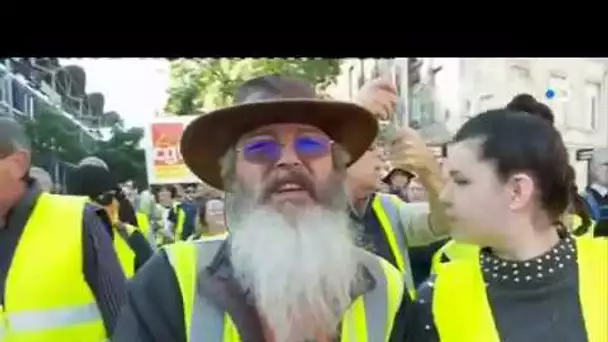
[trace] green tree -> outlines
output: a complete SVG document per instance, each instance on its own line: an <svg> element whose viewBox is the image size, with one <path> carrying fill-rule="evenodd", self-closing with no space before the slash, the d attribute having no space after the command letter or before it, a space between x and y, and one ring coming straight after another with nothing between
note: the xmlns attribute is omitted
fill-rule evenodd
<svg viewBox="0 0 608 342"><path fill-rule="evenodd" d="M119 181L134 180L139 184L145 185L146 181L145 151L139 146L144 134L144 129L137 127L125 130L119 125L112 127L112 134L110 139L106 141L102 141L97 144L97 149L94 155L104 160L117 177Z"/></svg>
<svg viewBox="0 0 608 342"><path fill-rule="evenodd" d="M28 120L24 122L27 131L32 143L32 160L34 164L40 163L51 156L65 161L75 163L87 154L86 144L82 142L81 130L71 121L58 113L57 109L45 104L41 104L37 109L33 120Z"/></svg>
<svg viewBox="0 0 608 342"><path fill-rule="evenodd" d="M222 59L180 59L171 61L171 86L169 92L169 98L165 110L170 113L181 115L195 114L199 108L215 108L231 105L233 101L233 95L237 87L246 79L267 74L279 74L293 76L307 80L316 86L318 91L322 92L330 85L334 83L340 72L340 59L289 58L285 59L270 58L252 59L254 58L236 59L220 58Z"/></svg>
<svg viewBox="0 0 608 342"><path fill-rule="evenodd" d="M32 165L48 165L51 160L61 161L76 164L84 157L94 155L104 160L121 182L130 178L145 186L146 180L145 153L139 146L144 134L144 129L138 128L124 129L119 113L111 112L112 119L117 119L112 125L111 137L107 140L96 140L82 133L82 129L78 127L70 120L59 114L55 108L42 104L35 114L35 120L24 120L24 124L32 143Z"/></svg>

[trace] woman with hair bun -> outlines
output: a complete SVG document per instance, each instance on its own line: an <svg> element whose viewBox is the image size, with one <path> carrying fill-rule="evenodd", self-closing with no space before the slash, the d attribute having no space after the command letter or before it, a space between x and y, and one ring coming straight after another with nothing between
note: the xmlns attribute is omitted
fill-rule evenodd
<svg viewBox="0 0 608 342"><path fill-rule="evenodd" d="M571 203L569 207L569 213L565 213L560 219L560 224L559 229L569 229L576 235L592 234L594 222L591 220L588 208L584 200L578 193L575 181L575 174L574 169L570 166L568 171L571 176L572 183L570 186L571 191L570 195ZM515 112L524 112L536 117L540 118L554 126L554 115L550 107L543 103L539 102L530 94L523 93L517 95L507 104L506 109ZM476 253L477 247L472 245L462 244L458 244L451 240L449 241L437 251L433 257L432 264L432 271L434 272L444 264L456 259L473 257ZM521 137L514 137L514 139L521 139Z"/></svg>
<svg viewBox="0 0 608 342"><path fill-rule="evenodd" d="M575 237L559 227L559 219L569 205L573 174L570 170L568 154L559 132L537 116L508 109L498 109L479 114L468 121L458 131L449 146L445 166L447 182L440 197L452 222L451 235L456 243L465 243L477 246L475 257L458 259L442 265L432 277L420 287L409 327L407 341L428 342L434 341L449 342L473 341L494 342L507 341L528 342L539 341L606 342L608 336L608 239Z"/></svg>

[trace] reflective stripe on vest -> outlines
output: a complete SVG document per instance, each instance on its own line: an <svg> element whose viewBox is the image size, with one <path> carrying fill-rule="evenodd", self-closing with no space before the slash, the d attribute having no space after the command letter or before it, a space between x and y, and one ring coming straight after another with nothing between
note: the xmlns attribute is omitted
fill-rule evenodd
<svg viewBox="0 0 608 342"><path fill-rule="evenodd" d="M105 329L94 297L82 274L83 264L82 227L85 198L42 193L37 200L21 236L11 263L6 282L4 307L0 315L0 325L4 330L6 341L17 342L74 341L74 336L78 336L78 341L102 341L105 337ZM62 224L55 224L55 217L61 217ZM32 264L31 260L43 260L44 262ZM55 246L52 253L48 253L49 246Z"/></svg>
<svg viewBox="0 0 608 342"><path fill-rule="evenodd" d="M442 258L444 257L451 261L463 259L471 259L476 260L479 254L479 247L475 245L461 243L451 240L447 242L433 255L432 262L431 272L436 274L441 266L448 262L442 262Z"/></svg>
<svg viewBox="0 0 608 342"><path fill-rule="evenodd" d="M173 268L181 290L184 306L184 318L188 342L198 341L215 342L240 342L240 336L234 324L229 315L217 309L213 303L204 297L197 296L196 285L196 279L197 271L209 264L222 244L222 240L211 240L192 243L180 243L165 247L168 257ZM375 288L362 296L356 299L343 316L340 342L377 342L388 341L392 330L393 322L401 302L403 294L403 283L401 273L386 261L367 252L362 251L364 263L376 281Z"/></svg>
<svg viewBox="0 0 608 342"><path fill-rule="evenodd" d="M135 272L135 261L136 255L128 243L128 239L130 236L137 228L133 226L123 223L118 223L122 225L123 228L115 227L115 234L113 243L116 253L125 275L128 279L132 278Z"/></svg>
<svg viewBox="0 0 608 342"><path fill-rule="evenodd" d="M58 309L39 311L30 311L8 314L5 317L6 324L12 333L40 331L94 322L100 319L100 315L96 303L85 305L77 306L67 309Z"/></svg>
<svg viewBox="0 0 608 342"><path fill-rule="evenodd" d="M402 224L399 207L403 202L397 196L388 194L376 193L372 202L372 208L383 230L391 251L396 261L397 267L403 275L405 283L411 298L415 298L416 289L412 274L405 234L405 229Z"/></svg>
<svg viewBox="0 0 608 342"><path fill-rule="evenodd" d="M458 260L447 264L440 268L434 287L433 300L433 314L436 327L442 342L500 342L500 338L495 325L491 308L488 302L484 281L478 260ZM599 239L577 238L577 256L579 272L579 296L584 320L589 342L601 342L608 341L608 277L608 239ZM453 295L459 293L458 297Z"/></svg>

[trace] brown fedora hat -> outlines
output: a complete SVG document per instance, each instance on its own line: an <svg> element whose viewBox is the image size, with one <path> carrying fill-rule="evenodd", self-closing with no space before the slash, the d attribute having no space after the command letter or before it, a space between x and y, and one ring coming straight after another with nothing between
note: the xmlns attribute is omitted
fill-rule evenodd
<svg viewBox="0 0 608 342"><path fill-rule="evenodd" d="M236 92L235 101L236 105L216 110L200 116L191 122L184 131L181 140L181 153L186 164L195 175L215 188L224 189L219 160L243 135L263 126L280 123L295 123L306 124L317 127L327 134L331 139L346 149L350 155L352 164L364 153L375 138L378 130L377 122L368 110L354 103L324 100L318 98L313 87L306 82L277 75L270 75L252 79L244 83Z"/></svg>

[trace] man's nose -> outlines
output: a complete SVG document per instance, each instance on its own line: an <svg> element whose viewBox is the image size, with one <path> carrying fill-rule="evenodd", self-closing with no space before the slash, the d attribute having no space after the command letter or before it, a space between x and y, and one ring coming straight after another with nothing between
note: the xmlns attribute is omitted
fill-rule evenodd
<svg viewBox="0 0 608 342"><path fill-rule="evenodd" d="M287 144L283 149L281 154L279 158L275 164L276 167L298 166L302 164L302 162L299 157L292 144Z"/></svg>

